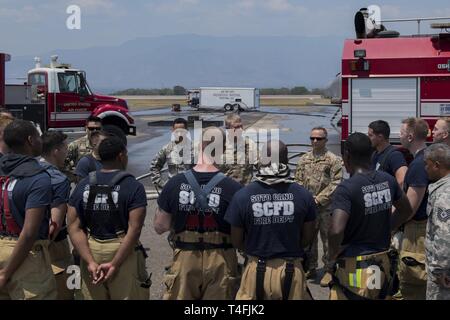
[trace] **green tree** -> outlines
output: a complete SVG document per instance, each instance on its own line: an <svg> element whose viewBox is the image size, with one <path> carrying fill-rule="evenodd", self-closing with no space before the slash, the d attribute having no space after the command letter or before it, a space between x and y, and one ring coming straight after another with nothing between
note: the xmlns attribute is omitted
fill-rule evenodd
<svg viewBox="0 0 450 320"><path fill-rule="evenodd" d="M306 87L302 86L300 86L295 87L290 90L290 94L295 95L305 95L310 93L308 89Z"/></svg>
<svg viewBox="0 0 450 320"><path fill-rule="evenodd" d="M177 85L173 87L173 94L176 95L186 95L186 89L183 87L179 85Z"/></svg>

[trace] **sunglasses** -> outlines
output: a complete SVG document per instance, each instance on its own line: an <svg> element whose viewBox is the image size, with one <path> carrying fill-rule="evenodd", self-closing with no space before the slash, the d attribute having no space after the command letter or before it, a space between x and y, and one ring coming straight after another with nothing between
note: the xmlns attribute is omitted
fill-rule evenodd
<svg viewBox="0 0 450 320"><path fill-rule="evenodd" d="M310 140L313 141L315 140L320 141L327 139L323 137L310 137Z"/></svg>
<svg viewBox="0 0 450 320"><path fill-rule="evenodd" d="M90 131L99 131L102 129L98 127L88 127L87 129Z"/></svg>

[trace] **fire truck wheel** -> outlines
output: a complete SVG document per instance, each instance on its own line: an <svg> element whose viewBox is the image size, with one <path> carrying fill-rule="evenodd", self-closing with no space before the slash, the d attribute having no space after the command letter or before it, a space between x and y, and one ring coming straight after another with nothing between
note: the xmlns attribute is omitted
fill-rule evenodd
<svg viewBox="0 0 450 320"><path fill-rule="evenodd" d="M128 132L128 125L122 119L113 117L107 117L102 120L103 127L108 127L113 126L119 129L126 135Z"/></svg>
<svg viewBox="0 0 450 320"><path fill-rule="evenodd" d="M123 131L123 129L115 125L104 125L103 127L103 131L107 132L109 134L117 137L123 141L125 145L127 145L127 141L126 132Z"/></svg>
<svg viewBox="0 0 450 320"><path fill-rule="evenodd" d="M226 112L227 111L233 111L234 107L230 104L225 104L224 108Z"/></svg>

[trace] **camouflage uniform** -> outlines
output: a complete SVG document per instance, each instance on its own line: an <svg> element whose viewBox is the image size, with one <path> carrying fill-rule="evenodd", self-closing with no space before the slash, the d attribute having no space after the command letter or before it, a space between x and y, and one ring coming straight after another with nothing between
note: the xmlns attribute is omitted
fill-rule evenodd
<svg viewBox="0 0 450 320"><path fill-rule="evenodd" d="M67 157L65 161L65 167L62 171L68 177L71 182L76 182L76 176L74 173L77 164L80 159L84 156L92 153L93 149L88 139L88 135L86 135L72 142L68 146L68 152Z"/></svg>
<svg viewBox="0 0 450 320"><path fill-rule="evenodd" d="M167 181L167 180L176 175L192 168L193 166L193 152L191 149L191 156L189 160L183 158L183 144L176 144L173 140L160 150L155 157L151 162L149 171L151 175L150 176L153 184L163 187ZM162 182L161 172L166 162L168 167L168 178L166 181ZM189 141L189 147L191 144Z"/></svg>
<svg viewBox="0 0 450 320"><path fill-rule="evenodd" d="M342 179L342 159L331 152L326 150L323 154L315 157L312 151L306 153L300 158L296 168L295 181L299 183L312 193L317 203L318 212L317 217L316 232L320 231L320 235L323 243L323 255L322 260L325 266L328 267L328 230L330 223L331 212L329 206L332 194ZM308 270L312 270L318 268L318 237L316 237L310 252L307 257L308 265Z"/></svg>
<svg viewBox="0 0 450 320"><path fill-rule="evenodd" d="M440 286L434 282L435 276L444 273L450 276L450 174L434 183L429 185L429 194L427 210L428 218L427 232L425 245L426 249L427 275L428 275L426 297L427 300L450 300L450 289L445 288Z"/></svg>
<svg viewBox="0 0 450 320"><path fill-rule="evenodd" d="M233 179L243 185L247 185L252 181L253 175L254 164L258 163L257 162L257 146L252 140L248 139L245 144L245 152L238 152L238 146L234 145L227 141L224 152L224 163L218 166L220 171L224 173L227 176Z"/></svg>

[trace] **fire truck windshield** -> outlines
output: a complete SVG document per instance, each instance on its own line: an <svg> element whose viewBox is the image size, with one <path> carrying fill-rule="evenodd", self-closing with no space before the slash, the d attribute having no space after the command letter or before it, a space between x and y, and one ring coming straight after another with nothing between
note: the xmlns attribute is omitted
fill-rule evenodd
<svg viewBox="0 0 450 320"><path fill-rule="evenodd" d="M62 73L58 73L58 79L59 89L61 93L71 93L83 95L90 95L91 93L87 84L84 77L83 73L79 72L66 72L68 71Z"/></svg>

